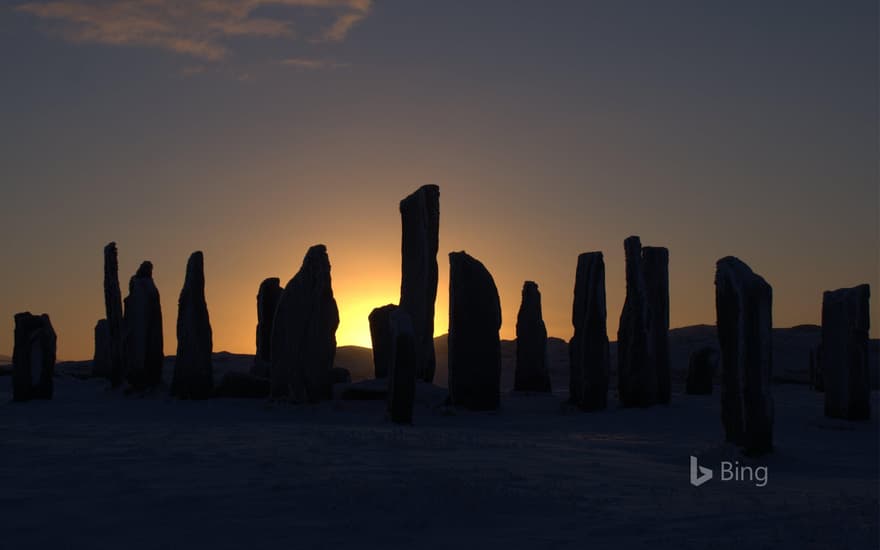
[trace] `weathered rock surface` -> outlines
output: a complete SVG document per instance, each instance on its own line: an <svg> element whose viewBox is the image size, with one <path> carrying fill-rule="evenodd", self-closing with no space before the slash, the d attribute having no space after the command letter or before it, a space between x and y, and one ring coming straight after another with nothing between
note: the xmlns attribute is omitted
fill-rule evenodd
<svg viewBox="0 0 880 550"><path fill-rule="evenodd" d="M550 375L546 364L547 342L547 333L542 315L541 296L537 284L532 281L526 281L523 286L521 303L517 318L516 331L516 365L514 375L514 390L519 391L542 392L551 392Z"/></svg>
<svg viewBox="0 0 880 550"><path fill-rule="evenodd" d="M52 399L54 387L53 380L56 357L56 335L48 315L44 314L37 316L27 312L15 314L13 361L13 401L27 401L33 399Z"/></svg>
<svg viewBox="0 0 880 550"><path fill-rule="evenodd" d="M118 259L116 243L112 242L104 247L104 279L105 317L107 322L109 337L109 371L107 375L114 387L118 387L122 383L125 370L126 356L124 348L124 335L122 299L118 274Z"/></svg>
<svg viewBox="0 0 880 550"><path fill-rule="evenodd" d="M686 381L686 393L692 395L708 395L712 394L713 388L713 379L718 366L719 355L717 350L711 347L703 347L694 351L690 354Z"/></svg>
<svg viewBox="0 0 880 550"><path fill-rule="evenodd" d="M625 407L646 407L661 403L668 403L670 398L670 365L668 339L669 317L668 276L668 250L660 247L642 247L638 237L632 236L624 241L626 260L626 298L620 320L618 335L618 388L621 405Z"/></svg>
<svg viewBox="0 0 880 550"><path fill-rule="evenodd" d="M574 328L574 334L569 345L570 369L570 402L587 411L606 409L609 379L609 343L606 326L607 314L606 307L604 258L601 252L579 254L575 281L572 321Z"/></svg>
<svg viewBox="0 0 880 550"><path fill-rule="evenodd" d="M402 267L401 292L399 304L411 317L416 340L417 368L418 377L427 382L433 381L436 364L433 338L435 301L437 292L438 276L437 256L439 240L439 186L426 184L400 202L400 209L402 225Z"/></svg>
<svg viewBox="0 0 880 550"><path fill-rule="evenodd" d="M140 391L154 387L161 383L164 357L162 319L160 296L152 277L153 266L151 262L144 261L129 282L129 293L124 302L124 349L126 354L125 377L132 390Z"/></svg>
<svg viewBox="0 0 880 550"><path fill-rule="evenodd" d="M463 252L450 252L449 329L448 345L449 395L451 405L473 410L493 410L499 407L501 363L499 330L501 325L501 308L497 288L491 275L482 263Z"/></svg>
<svg viewBox="0 0 880 550"><path fill-rule="evenodd" d="M391 317L394 312L398 310L398 306L393 304L389 304L384 306L373 309L370 314L368 319L370 328L374 369L374 378L385 378L389 375L390 369L393 359L393 346L391 328Z"/></svg>
<svg viewBox="0 0 880 550"><path fill-rule="evenodd" d="M329 259L325 245L317 245L309 248L299 272L288 282L279 300L273 325L272 343L271 394L273 398L291 398L300 402L314 402L332 399L332 373L336 348L335 332L339 324L339 314L332 290Z"/></svg>
<svg viewBox="0 0 880 550"><path fill-rule="evenodd" d="M717 262L715 279L717 326L721 357L721 414L727 440L743 447L747 454L757 455L772 451L774 411L771 386L772 368L772 290L765 280L753 272L745 263L734 257L725 257Z"/></svg>
<svg viewBox="0 0 880 550"><path fill-rule="evenodd" d="M389 366L389 374L387 407L389 416L392 422L399 424L411 424L415 399L417 373L416 368L416 360L415 337L411 320L407 312L397 309L391 313L388 319L391 351L391 362Z"/></svg>
<svg viewBox="0 0 880 550"><path fill-rule="evenodd" d="M271 365L271 341L274 318L277 307L282 291L279 278L266 278L260 285L257 296L257 314L258 320L256 330L256 352L255 361L252 371L255 375L268 377Z"/></svg>
<svg viewBox="0 0 880 550"><path fill-rule="evenodd" d="M869 340L870 314L869 306L870 288L868 284L824 292L822 311L821 372L825 395L825 416L853 420L866 420L870 418Z"/></svg>
<svg viewBox="0 0 880 550"><path fill-rule="evenodd" d="M94 339L95 345L92 366L92 376L107 378L111 378L111 348L109 326L106 319L100 319L96 324L94 331Z"/></svg>
<svg viewBox="0 0 880 550"><path fill-rule="evenodd" d="M213 390L213 366L212 357L213 347L212 330L205 295L204 257L202 252L198 251L192 254L187 263L185 279L179 299L177 326L177 352L171 388L171 396L187 399L205 399L211 397Z"/></svg>

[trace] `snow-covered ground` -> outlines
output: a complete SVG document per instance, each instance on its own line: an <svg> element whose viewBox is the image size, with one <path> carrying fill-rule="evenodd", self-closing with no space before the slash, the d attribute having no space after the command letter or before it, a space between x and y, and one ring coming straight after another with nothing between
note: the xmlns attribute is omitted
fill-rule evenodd
<svg viewBox="0 0 880 550"><path fill-rule="evenodd" d="M56 379L56 399L47 402L11 403L10 376L0 378L0 548L439 548L512 548L781 549L878 548L878 393L873 393L873 420L860 424L823 418L822 396L801 385L776 385L776 453L750 461L722 442L718 396L685 396L678 385L671 406L639 410L610 409L599 413L568 413L560 407L565 392L554 395L506 395L499 413L451 413L438 406L445 391L422 385L413 427L397 427L385 421L382 401L336 401L315 406L271 405L262 400L175 401L164 392L135 399L107 389L104 381L61 376ZM767 485L719 480L721 460L769 468ZM715 479L698 488L689 484L689 456L715 470Z"/></svg>

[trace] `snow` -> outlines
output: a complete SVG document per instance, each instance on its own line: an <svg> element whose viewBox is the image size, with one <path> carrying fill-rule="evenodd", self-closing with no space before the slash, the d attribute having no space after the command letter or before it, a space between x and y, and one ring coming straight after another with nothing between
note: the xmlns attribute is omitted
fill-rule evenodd
<svg viewBox="0 0 880 550"><path fill-rule="evenodd" d="M574 413L561 406L565 392L550 395L504 394L498 413L454 413L441 406L444 390L422 384L412 427L393 426L386 419L382 401L333 401L314 406L271 404L262 400L177 401L167 398L167 388L145 397L126 397L98 379L77 379L75 365L59 369L54 400L11 403L11 377L0 376L0 548L343 548L668 548L683 549L770 548L777 549L876 548L878 540L878 391L872 393L872 420L860 423L825 419L822 395L798 384L776 385L775 453L759 459L745 459L723 442L718 395L683 396L681 381L674 382L672 405L643 409L616 409L595 413ZM690 454L712 468L725 459L770 469L766 487L717 480L696 488L688 483ZM247 368L248 356L218 357L217 370Z"/></svg>

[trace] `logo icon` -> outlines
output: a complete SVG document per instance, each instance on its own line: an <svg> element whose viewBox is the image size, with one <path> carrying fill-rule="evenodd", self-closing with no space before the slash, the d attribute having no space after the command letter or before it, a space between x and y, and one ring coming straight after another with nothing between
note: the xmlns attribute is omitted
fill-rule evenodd
<svg viewBox="0 0 880 550"><path fill-rule="evenodd" d="M690 455L690 482L694 487L699 487L713 478L713 471L709 468L704 467L699 465L697 457Z"/></svg>

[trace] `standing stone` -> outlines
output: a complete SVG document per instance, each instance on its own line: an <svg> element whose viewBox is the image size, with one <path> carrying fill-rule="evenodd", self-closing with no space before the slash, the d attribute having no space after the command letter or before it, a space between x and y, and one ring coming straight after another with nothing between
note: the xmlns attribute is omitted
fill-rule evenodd
<svg viewBox="0 0 880 550"><path fill-rule="evenodd" d="M268 378L271 365L271 341L274 318L277 307L282 291L279 278L266 278L260 285L257 296L257 314L258 320L256 330L256 352L254 364L251 370L252 374Z"/></svg>
<svg viewBox="0 0 880 550"><path fill-rule="evenodd" d="M869 308L870 288L866 283L855 287L825 292L823 296L822 316L821 371L825 394L825 416L853 420L866 420L870 418L869 352L868 348L870 316Z"/></svg>
<svg viewBox="0 0 880 550"><path fill-rule="evenodd" d="M417 369L419 378L429 383L433 380L436 364L433 336L434 328L434 312L438 280L438 271L437 256L439 240L439 186L426 184L400 202L400 209L402 225L402 268L401 291L399 305L410 315L416 339Z"/></svg>
<svg viewBox="0 0 880 550"><path fill-rule="evenodd" d="M109 337L109 377L114 388L122 383L125 370L126 354L124 348L123 310L122 299L118 275L118 261L116 243L112 242L104 247L104 280L105 316L107 322Z"/></svg>
<svg viewBox="0 0 880 550"><path fill-rule="evenodd" d="M316 402L332 398L332 371L336 349L335 333L339 323L338 309L332 290L329 258L324 245L315 245L308 250L300 270L288 283L279 300L273 325L272 340L271 394L273 398L291 398L300 402Z"/></svg>
<svg viewBox="0 0 880 550"><path fill-rule="evenodd" d="M718 352L714 348L706 346L696 350L690 354L686 382L686 393L692 395L711 395L713 390L713 380L718 364Z"/></svg>
<svg viewBox="0 0 880 550"><path fill-rule="evenodd" d="M609 379L609 344L606 326L605 266L602 252L591 252L578 255L572 318L574 333L569 345L570 363L570 402L587 411L601 410L606 408Z"/></svg>
<svg viewBox="0 0 880 550"><path fill-rule="evenodd" d="M391 352L391 361L389 367L389 376L387 405L389 416L392 422L399 424L411 424L415 399L416 383L416 362L415 341L413 329L408 313L397 308L388 317Z"/></svg>
<svg viewBox="0 0 880 550"><path fill-rule="evenodd" d="M108 323L106 319L100 319L97 323L94 329L95 346L92 367L92 376L99 377L110 378L111 368L110 358L111 350L109 328Z"/></svg>
<svg viewBox="0 0 880 550"><path fill-rule="evenodd" d="M725 257L717 262L715 279L717 326L721 357L721 414L727 440L743 447L746 453L754 455L770 452L774 446L772 436L774 409L771 388L772 364L772 290L765 280L753 272L745 263L734 257Z"/></svg>
<svg viewBox="0 0 880 550"><path fill-rule="evenodd" d="M374 367L374 377L378 379L387 377L394 358L394 346L391 329L391 315L398 310L398 306L391 304L373 309L368 318L371 336Z"/></svg>
<svg viewBox="0 0 880 550"><path fill-rule="evenodd" d="M661 247L642 247L638 237L632 236L624 241L626 260L626 298L620 320L618 335L618 386L621 405L625 407L647 407L659 403L668 403L670 399L670 364L668 338L669 316L668 279L668 250Z"/></svg>
<svg viewBox="0 0 880 550"><path fill-rule="evenodd" d="M53 379L56 356L56 334L47 314L36 316L28 312L15 314L13 362L13 401L27 401L33 399L51 399L53 395Z"/></svg>
<svg viewBox="0 0 880 550"><path fill-rule="evenodd" d="M657 402L661 404L669 404L671 397L671 366L669 342L669 290L668 267L669 259L668 250L664 247L644 247L642 251L642 261L647 303L646 336L648 368L653 367L656 374Z"/></svg>
<svg viewBox="0 0 880 550"><path fill-rule="evenodd" d="M517 318L516 331L516 347L517 351L514 384L514 390L520 391L551 392L551 385L549 371L546 364L547 340L547 332L542 316L541 295L535 282L531 281L525 281L522 291L522 299Z"/></svg>
<svg viewBox="0 0 880 550"><path fill-rule="evenodd" d="M463 252L454 252L449 254L450 262L448 362L448 381L450 404L473 410L493 410L499 408L501 363L499 330L501 325L501 308L497 288L491 275L482 263Z"/></svg>
<svg viewBox="0 0 880 550"><path fill-rule="evenodd" d="M188 260L184 284L179 299L177 326L177 352L171 388L171 396L187 399L205 399L210 397L213 391L212 330L205 295L204 261L202 252L198 251L192 254Z"/></svg>
<svg viewBox="0 0 880 550"><path fill-rule="evenodd" d="M164 358L162 316L159 292L154 283L152 276L153 267L151 262L144 261L129 282L129 293L124 302L124 347L126 354L126 377L131 389L139 391L158 386L162 380L162 371Z"/></svg>

